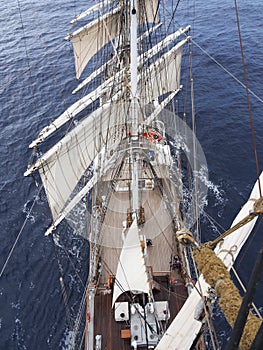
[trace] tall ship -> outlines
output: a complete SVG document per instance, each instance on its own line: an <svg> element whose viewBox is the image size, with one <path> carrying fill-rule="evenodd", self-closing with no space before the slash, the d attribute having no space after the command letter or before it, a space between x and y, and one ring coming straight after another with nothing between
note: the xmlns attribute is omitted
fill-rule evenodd
<svg viewBox="0 0 263 350"><path fill-rule="evenodd" d="M224 301L224 292L229 290L237 303L236 311L229 306L230 296L222 307L233 327L242 300L228 279L230 269L262 211L262 200L259 177L248 201L239 213L230 230L213 242L202 245L200 239L200 213L203 207L206 189L198 179L199 172L208 173L205 157L195 134L194 93L191 50L192 42L190 25L178 26L177 5L167 7L167 2L155 0L122 0L97 2L72 20L75 29L66 37L73 45L76 73L79 84L73 92L82 96L53 122L42 130L30 146L36 151L47 140L56 140L50 149L29 165L25 175L40 175L52 215L52 224L45 234L55 239L57 226L81 205L84 209L90 251L88 280L71 341L71 348L84 348L88 350L154 349L158 350L179 349L208 349L204 335L207 331L216 294ZM249 326L244 328L245 335L241 340L241 349L249 349L260 327L261 319L250 312ZM190 96L190 112L186 113L184 102ZM85 316L85 327L80 337L80 323ZM188 63L188 69L181 70L183 61ZM190 118L190 127L186 118Z"/></svg>

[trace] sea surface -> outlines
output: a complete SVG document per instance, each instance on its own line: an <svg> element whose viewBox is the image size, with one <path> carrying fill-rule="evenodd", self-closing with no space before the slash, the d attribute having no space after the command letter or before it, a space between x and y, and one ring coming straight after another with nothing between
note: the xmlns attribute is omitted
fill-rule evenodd
<svg viewBox="0 0 263 350"><path fill-rule="evenodd" d="M88 243L65 227L59 243L55 244L43 235L51 220L46 200L42 190L38 196L38 190L32 178L24 178L23 174L32 159L28 146L42 128L59 115L74 101L71 91L75 88L73 55L71 45L63 39L70 30L70 19L89 6L91 1L48 0L30 1L0 0L0 226L0 271L3 266L17 237L17 242L0 279L0 350L25 350L68 349L72 319L69 315L76 316L88 269ZM215 228L209 223L208 215L214 218L221 230L227 229L248 197L256 178L255 162L245 90L241 85L197 47L193 46L196 125L198 139L205 153L210 177L203 179L209 186L208 199L202 226L202 236L204 240L217 236ZM235 15L234 1L197 1L191 13L195 12L195 20L192 24L192 34L196 42L240 81L244 82ZM263 69L263 0L238 0L239 12L249 87L262 100L250 95L260 168L263 171L263 117L262 113ZM257 254L262 244L263 228L258 224L251 238L242 251L236 267L244 283L248 282ZM229 334L229 329L220 311L215 309L215 317L221 348L225 347ZM255 303L263 309L262 280L256 294ZM178 20L179 25L188 25L187 16L182 15ZM61 290L60 275L65 279L64 299ZM35 200L33 211L29 211ZM26 217L28 222L22 227Z"/></svg>

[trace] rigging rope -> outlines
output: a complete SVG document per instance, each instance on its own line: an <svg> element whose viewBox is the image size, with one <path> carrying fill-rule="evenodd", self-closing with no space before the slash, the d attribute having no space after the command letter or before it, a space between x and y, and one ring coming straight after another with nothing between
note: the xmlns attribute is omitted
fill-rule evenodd
<svg viewBox="0 0 263 350"><path fill-rule="evenodd" d="M258 218L256 229L255 227L250 235L250 239L247 243L243 250L242 249L242 254L239 258L239 260L237 264L236 265L237 269L240 266L243 260L249 253L249 249L250 249L253 242L254 242L255 238L258 233L258 232L261 227L261 225L263 222L262 216Z"/></svg>
<svg viewBox="0 0 263 350"><path fill-rule="evenodd" d="M71 314L70 309L69 300L68 296L64 282L64 280L62 276L60 276L59 281L61 286L62 294L63 299L66 311L66 313L68 320L70 324L70 327L73 328L73 323Z"/></svg>
<svg viewBox="0 0 263 350"><path fill-rule="evenodd" d="M177 2L174 8L174 10L171 17L170 22L167 28L167 34L169 31L170 27L173 22L176 12L180 2L180 0L177 0ZM165 8L169 8L167 7L165 6Z"/></svg>
<svg viewBox="0 0 263 350"><path fill-rule="evenodd" d="M195 273L198 278L197 277L197 282L199 289L199 294L201 297L203 305L203 309L205 313L205 317L207 321L209 333L213 348L215 350L220 348L216 334L217 333L213 334L213 322L210 313L208 312L204 296L200 282L200 278L199 280L200 275L198 272L195 260L193 258L193 252L191 247L190 250L194 267ZM212 323L212 327L211 329L211 325Z"/></svg>
<svg viewBox="0 0 263 350"><path fill-rule="evenodd" d="M33 68L37 66L46 59L47 55L49 55L56 51L57 49L61 49L62 47L66 45L66 43L63 43L61 44L53 50L45 53L42 58L35 63L29 66L24 70L15 76L14 77L14 78L7 80L9 81L4 82L4 84L0 86L0 93L1 93L10 85L19 78L28 72L30 72L32 69Z"/></svg>
<svg viewBox="0 0 263 350"><path fill-rule="evenodd" d="M72 260L69 255L69 254L64 245L60 242L59 241L59 245L63 250L69 260L70 263L73 268L74 271L80 282L83 287L84 289L85 287L84 282L82 280ZM53 235L54 237L54 234Z"/></svg>
<svg viewBox="0 0 263 350"><path fill-rule="evenodd" d="M233 272L235 276L236 277L239 284L244 292L245 294L247 290L246 289L236 270L233 265L233 267L231 269ZM258 309L254 303L253 301L251 305L253 306L253 307L256 313L261 320L262 318L262 317Z"/></svg>
<svg viewBox="0 0 263 350"><path fill-rule="evenodd" d="M36 196L35 197L33 202L31 206L24 222L22 225L22 226L9 253L4 264L0 273L0 278L1 278L11 257L19 239L29 218L32 211L39 196L41 190L43 186L44 185L41 185Z"/></svg>
<svg viewBox="0 0 263 350"><path fill-rule="evenodd" d="M193 194L195 198L195 210L194 215L195 213L196 229L196 234L197 242L200 243L201 241L201 231L199 223L199 218L200 214L199 207L198 203L199 203L198 193L199 193L197 177L196 172L197 174L197 160L198 162L197 152L196 147L197 149L197 140L195 136L196 134L195 110L194 101L194 84L193 73L192 58L192 54L193 54L191 49L190 47L189 57L189 61L190 71L189 75L190 81L190 90L191 104L192 126L193 134L192 132L193 152L193 170L192 168L193 174Z"/></svg>
<svg viewBox="0 0 263 350"><path fill-rule="evenodd" d="M241 86L246 89L246 85L243 83L234 75L228 70L218 61L204 49L195 41L191 38L190 41L197 47L206 55L215 63L221 68ZM263 103L263 99L261 98L255 93L250 89L248 87L247 91L256 98L259 102Z"/></svg>
<svg viewBox="0 0 263 350"><path fill-rule="evenodd" d="M79 310L77 315L76 320L74 324L73 331L73 339L70 343L70 345L69 350L73 349L75 345L75 339L81 325L82 317L83 319L86 304L86 300L88 293L88 288L90 281L88 276L87 281L85 287L80 304ZM81 340L80 349L83 342L84 337L86 329L86 327L84 327L84 328Z"/></svg>
<svg viewBox="0 0 263 350"><path fill-rule="evenodd" d="M52 236L49 236L54 250L54 254L56 259L58 269L59 277L59 281L61 286L62 294L63 299L66 311L66 314L71 328L73 328L72 318L71 314L68 300L68 296L66 290L63 278L63 272L62 267L59 260L58 253L56 249L56 245L54 237L54 235L50 235Z"/></svg>
<svg viewBox="0 0 263 350"><path fill-rule="evenodd" d="M218 237L212 241L203 244L211 247L217 246L216 245L226 237L232 233L245 225L251 221L255 219L263 214L263 203L262 196L260 199L256 200L253 209L255 211L251 212L240 221L229 229L223 233ZM258 211L257 209L258 207Z"/></svg>
<svg viewBox="0 0 263 350"><path fill-rule="evenodd" d="M249 114L250 124L252 135L252 140L253 144L254 154L256 165L256 170L258 181L258 182L260 197L262 197L261 185L260 180L260 174L258 158L256 142L254 126L253 118L250 100L248 84L246 68L244 53L240 26L239 19L238 8L236 0L234 0L235 5L236 15L237 25L239 38L241 55L242 57L243 72L244 76L246 91L247 101L247 105Z"/></svg>
<svg viewBox="0 0 263 350"><path fill-rule="evenodd" d="M36 97L34 92L33 83L33 79L31 73L30 65L30 61L28 51L27 43L24 26L21 9L20 2L21 1L17 0L17 2L20 18L23 34L23 41L25 48L26 57L27 61L28 69L30 73L30 88L33 98L33 102L35 105L36 110L37 108Z"/></svg>

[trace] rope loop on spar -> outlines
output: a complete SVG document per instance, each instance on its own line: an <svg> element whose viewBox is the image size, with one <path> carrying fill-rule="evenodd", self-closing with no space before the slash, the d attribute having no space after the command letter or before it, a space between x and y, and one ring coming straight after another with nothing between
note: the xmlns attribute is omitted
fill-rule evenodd
<svg viewBox="0 0 263 350"><path fill-rule="evenodd" d="M220 253L226 253L226 255L230 255L232 259L232 261L233 265L235 260L234 256L234 252L235 254L237 250L237 245L233 245L230 249L224 249L220 250ZM219 245L222 242L224 241L220 241Z"/></svg>
<svg viewBox="0 0 263 350"><path fill-rule="evenodd" d="M8 255L2 268L0 274L0 278L1 278L4 272L11 257L15 248L22 233L30 216L31 212L32 212L38 198L41 190L42 190L43 185L41 185L38 191L30 208L28 214L27 212L26 218L24 221L18 234Z"/></svg>

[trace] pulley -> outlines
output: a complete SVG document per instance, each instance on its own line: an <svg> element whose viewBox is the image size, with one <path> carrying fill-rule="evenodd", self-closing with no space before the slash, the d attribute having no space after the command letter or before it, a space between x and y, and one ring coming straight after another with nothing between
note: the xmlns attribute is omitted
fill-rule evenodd
<svg viewBox="0 0 263 350"><path fill-rule="evenodd" d="M196 243L192 234L188 229L184 228L183 229L176 231L176 235L178 242L186 246L189 245L196 245Z"/></svg>

